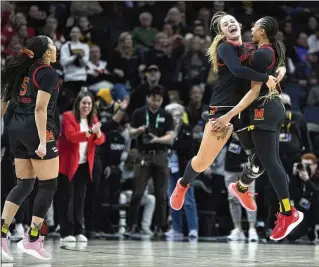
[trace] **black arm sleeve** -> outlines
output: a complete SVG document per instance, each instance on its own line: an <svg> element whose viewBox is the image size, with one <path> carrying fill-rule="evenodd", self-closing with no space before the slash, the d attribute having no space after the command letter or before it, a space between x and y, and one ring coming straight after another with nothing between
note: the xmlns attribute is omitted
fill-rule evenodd
<svg viewBox="0 0 319 267"><path fill-rule="evenodd" d="M273 55L270 49L264 48L260 48L262 49L258 49L251 57L250 62L252 68L257 71L262 73L266 73L269 66L272 63Z"/></svg>
<svg viewBox="0 0 319 267"><path fill-rule="evenodd" d="M236 51L232 45L227 43L223 43L218 46L218 55L223 61L227 66L233 75L239 78L243 78L243 79L256 81L263 82L267 82L268 80L268 75L261 73L247 67L241 65L241 63L236 53Z"/></svg>
<svg viewBox="0 0 319 267"><path fill-rule="evenodd" d="M46 92L50 94L52 94L52 93L54 89L57 85L58 79L58 74L55 69L51 68L41 68L36 74L36 82L38 83L39 87L38 89Z"/></svg>

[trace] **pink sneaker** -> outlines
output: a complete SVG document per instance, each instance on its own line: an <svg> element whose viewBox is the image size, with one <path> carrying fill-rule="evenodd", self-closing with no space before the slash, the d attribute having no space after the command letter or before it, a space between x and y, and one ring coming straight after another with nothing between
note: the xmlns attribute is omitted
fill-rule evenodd
<svg viewBox="0 0 319 267"><path fill-rule="evenodd" d="M8 247L8 242L7 238L1 238L1 251L2 249L1 261L4 262L13 261L13 258Z"/></svg>
<svg viewBox="0 0 319 267"><path fill-rule="evenodd" d="M50 260L52 257L52 255L44 249L43 240L44 242L44 237L40 236L38 240L34 242L31 242L30 243L28 234L26 234L24 238L24 239L19 242L18 241L17 247L23 252L30 255L42 260Z"/></svg>

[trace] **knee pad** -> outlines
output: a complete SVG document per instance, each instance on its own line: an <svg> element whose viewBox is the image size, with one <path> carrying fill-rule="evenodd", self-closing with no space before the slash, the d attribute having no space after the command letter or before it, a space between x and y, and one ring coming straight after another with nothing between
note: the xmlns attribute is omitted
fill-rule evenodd
<svg viewBox="0 0 319 267"><path fill-rule="evenodd" d="M54 191L54 193L57 189L57 178L53 178L55 179L45 180L40 180L39 183L39 189L41 188Z"/></svg>
<svg viewBox="0 0 319 267"><path fill-rule="evenodd" d="M57 179L51 179L49 180L39 181L39 187L37 195L34 202L34 206L33 215L38 217L43 218L45 217L52 203L53 199L53 197L57 188Z"/></svg>
<svg viewBox="0 0 319 267"><path fill-rule="evenodd" d="M34 187L35 181L35 179L19 179L18 177L17 182L17 184L10 192L6 200L11 202L19 206L23 203L23 202L32 192Z"/></svg>

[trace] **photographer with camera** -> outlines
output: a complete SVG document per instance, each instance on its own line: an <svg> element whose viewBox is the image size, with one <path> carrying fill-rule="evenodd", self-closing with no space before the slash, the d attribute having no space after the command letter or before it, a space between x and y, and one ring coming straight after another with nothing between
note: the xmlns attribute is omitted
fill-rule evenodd
<svg viewBox="0 0 319 267"><path fill-rule="evenodd" d="M162 227L166 225L167 197L168 178L169 176L167 148L174 141L174 128L172 116L168 112L161 108L164 93L162 87L155 87L147 92L146 99L146 106L135 110L132 115L131 121L130 138L137 138L137 148L139 151L141 160L136 162L135 171L135 177L133 187L133 194L128 213L128 229L125 235L127 236L136 231L136 226L138 218L140 204L150 177L154 179L154 186L156 199L155 224L158 228L155 234L162 235Z"/></svg>
<svg viewBox="0 0 319 267"><path fill-rule="evenodd" d="M294 206L298 209L304 213L304 219L301 223L288 237L289 241L294 241L304 235L308 234L309 240L315 243L318 237L316 228L319 226L319 172L317 159L315 155L311 153L307 153L302 156L302 160L298 163L294 163L293 170L293 176L291 177L290 188L291 198L294 202Z"/></svg>

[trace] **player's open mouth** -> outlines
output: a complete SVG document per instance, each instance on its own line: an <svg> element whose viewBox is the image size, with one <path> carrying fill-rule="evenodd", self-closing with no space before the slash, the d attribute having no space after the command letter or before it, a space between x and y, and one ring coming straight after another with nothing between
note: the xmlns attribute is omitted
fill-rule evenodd
<svg viewBox="0 0 319 267"><path fill-rule="evenodd" d="M231 26L229 29L229 30L230 33L234 33L238 31L236 30L238 30L236 26Z"/></svg>

